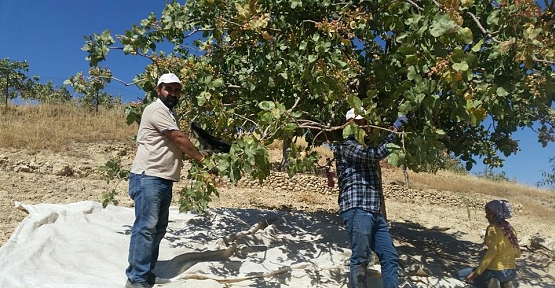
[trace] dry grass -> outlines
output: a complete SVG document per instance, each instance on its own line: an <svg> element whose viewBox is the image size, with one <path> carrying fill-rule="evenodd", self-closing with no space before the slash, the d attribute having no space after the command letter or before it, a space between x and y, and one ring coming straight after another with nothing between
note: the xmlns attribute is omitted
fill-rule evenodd
<svg viewBox="0 0 555 288"><path fill-rule="evenodd" d="M67 151L74 143L96 143L101 142L130 143L137 130L136 124L128 126L125 122L125 116L122 109L102 110L98 113L70 105L38 105L34 106L21 106L0 112L0 147L34 151L39 150L50 150L54 152ZM471 193L478 193L506 199L513 202L522 203L526 210L542 218L549 219L555 219L555 193L507 182L497 182L468 175L457 174L447 171L441 171L435 174L419 173L409 173L410 187L416 189L429 189L446 190L461 194L462 198ZM275 141L269 148L271 162L277 162L281 160L282 150L282 141ZM400 183L404 183L404 177L400 169L387 169L386 176L389 180ZM314 148L321 156L319 164L324 166L327 158L333 158L333 151L323 146ZM304 138L297 138L296 145L303 147L308 147Z"/></svg>
<svg viewBox="0 0 555 288"><path fill-rule="evenodd" d="M98 113L71 105L30 105L26 106L11 107L6 112L3 108L0 117L0 147L20 149L28 149L32 151L47 149L57 152L66 150L71 143L89 143L113 141L117 142L130 141L137 131L136 125L127 125L125 121L125 115L122 108L106 110L101 109Z"/></svg>
<svg viewBox="0 0 555 288"><path fill-rule="evenodd" d="M513 203L522 205L525 211L531 215L544 219L555 219L555 192L509 182L499 182L477 177L470 174L460 174L448 171L440 171L435 174L423 173L415 173L409 172L410 187L414 189L432 189L448 191L460 194L462 198L475 193L492 196L499 199L505 199ZM388 169L387 173L391 173L390 179L398 183L404 183L404 176L401 170L397 169Z"/></svg>

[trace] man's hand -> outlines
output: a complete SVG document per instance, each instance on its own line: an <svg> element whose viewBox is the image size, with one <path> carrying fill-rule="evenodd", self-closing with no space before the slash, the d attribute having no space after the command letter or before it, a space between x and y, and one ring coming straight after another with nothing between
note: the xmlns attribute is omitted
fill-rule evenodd
<svg viewBox="0 0 555 288"><path fill-rule="evenodd" d="M393 125L396 130L399 131L400 131L402 127L408 123L408 118L406 116L402 115L397 118Z"/></svg>

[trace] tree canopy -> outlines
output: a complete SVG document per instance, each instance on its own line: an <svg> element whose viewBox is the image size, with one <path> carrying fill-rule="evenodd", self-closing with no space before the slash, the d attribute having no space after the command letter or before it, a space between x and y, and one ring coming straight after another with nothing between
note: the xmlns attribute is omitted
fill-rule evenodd
<svg viewBox="0 0 555 288"><path fill-rule="evenodd" d="M150 58L153 62L133 80L152 97L157 77L165 72L174 72L185 81L181 107L186 123L194 119L204 127L234 143L231 153L213 158L223 173L235 181L244 174L263 179L269 170L265 146L277 139L288 141L299 135L306 136L311 145L333 144L345 134L378 138L384 131L376 128L368 135L353 125L344 125L344 113L351 107L366 111L365 116L375 127L389 127L398 115L408 115L410 120L400 143L392 146L390 162L417 171L429 169L430 163L437 163L448 153L465 162L468 171L479 157L486 165L502 166L502 155L508 156L519 151L518 141L511 134L521 128L538 129L538 139L544 146L554 141L555 53L554 0L539 3L531 0L505 1L451 0L414 1L410 0L391 1L265 0L195 0L181 4L176 1L168 3L159 18L154 12L122 35L112 36L108 30L86 37L85 49L91 66L98 66L111 50ZM306 161L314 161L315 157L307 154Z"/></svg>
<svg viewBox="0 0 555 288"><path fill-rule="evenodd" d="M79 104L85 107L94 107L97 113L100 106L112 107L116 104L120 104L121 100L121 96L115 97L109 93L102 91L113 79L112 72L108 69L95 66L89 69L89 76L85 76L82 72L79 72L75 75L64 81L64 85L70 85L78 93L83 95L76 100Z"/></svg>
<svg viewBox="0 0 555 288"><path fill-rule="evenodd" d="M18 96L24 95L23 91L29 90L33 83L33 79L28 78L26 74L28 71L28 63L25 61L13 61L8 58L3 58L5 59L0 59L0 88L3 93L5 102L7 108L8 100L15 98Z"/></svg>
<svg viewBox="0 0 555 288"><path fill-rule="evenodd" d="M8 100L19 97L23 100L36 100L42 103L66 103L71 101L72 97L69 91L65 86L57 87L49 80L45 85L38 82L40 78L37 76L28 77L27 75L29 68L27 61L13 61L8 58L5 58L0 60L0 90L3 92L5 101L7 108Z"/></svg>

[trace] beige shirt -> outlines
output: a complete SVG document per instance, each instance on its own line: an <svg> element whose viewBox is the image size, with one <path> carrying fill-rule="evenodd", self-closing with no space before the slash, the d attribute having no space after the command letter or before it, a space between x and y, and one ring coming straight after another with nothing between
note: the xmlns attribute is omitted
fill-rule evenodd
<svg viewBox="0 0 555 288"><path fill-rule="evenodd" d="M179 126L174 113L168 108L163 103L160 99L148 105L143 111L136 141L138 145L137 153L132 166L131 173L140 174L144 173L149 176L153 176L174 181L179 181L182 164L182 152L168 137L164 135L164 131L179 130Z"/></svg>

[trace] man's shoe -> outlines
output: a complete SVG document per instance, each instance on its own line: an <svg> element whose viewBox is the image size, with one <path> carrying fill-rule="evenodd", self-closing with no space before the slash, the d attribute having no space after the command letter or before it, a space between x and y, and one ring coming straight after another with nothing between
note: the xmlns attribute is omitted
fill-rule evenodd
<svg viewBox="0 0 555 288"><path fill-rule="evenodd" d="M162 284L169 283L170 281L170 279L157 277L155 274L150 274L147 278L147 283L153 286L156 284Z"/></svg>
<svg viewBox="0 0 555 288"><path fill-rule="evenodd" d="M490 279L488 283L487 288L501 288L501 286L500 282L497 278L494 278Z"/></svg>
<svg viewBox="0 0 555 288"><path fill-rule="evenodd" d="M513 280L509 281L505 283L504 283L500 286L503 288L516 288L516 286L513 282Z"/></svg>
<svg viewBox="0 0 555 288"><path fill-rule="evenodd" d="M126 283L125 288L153 288L151 287L153 286L146 282L137 282L133 283L128 279Z"/></svg>

